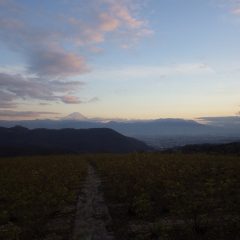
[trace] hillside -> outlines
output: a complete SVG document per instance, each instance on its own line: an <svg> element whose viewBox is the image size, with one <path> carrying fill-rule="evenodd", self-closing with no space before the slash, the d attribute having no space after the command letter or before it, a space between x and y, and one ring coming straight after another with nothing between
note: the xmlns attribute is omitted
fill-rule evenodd
<svg viewBox="0 0 240 240"><path fill-rule="evenodd" d="M36 129L30 130L20 126L9 128L0 128L0 156L13 155L24 155L58 153L123 153L139 151L147 151L151 149L144 143L133 138L126 137L111 129L104 128L98 129L97 128L91 129L62 129L58 130L48 129Z"/></svg>

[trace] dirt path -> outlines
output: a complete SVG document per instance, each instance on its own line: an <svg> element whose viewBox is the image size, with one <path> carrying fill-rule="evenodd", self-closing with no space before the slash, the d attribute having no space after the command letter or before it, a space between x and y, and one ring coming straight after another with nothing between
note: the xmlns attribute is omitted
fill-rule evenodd
<svg viewBox="0 0 240 240"><path fill-rule="evenodd" d="M113 234L108 231L107 226L111 220L108 209L104 201L103 194L101 191L101 181L94 169L90 164L88 170L88 174L81 193L78 200L76 217L74 226L73 235L73 240L114 240Z"/></svg>

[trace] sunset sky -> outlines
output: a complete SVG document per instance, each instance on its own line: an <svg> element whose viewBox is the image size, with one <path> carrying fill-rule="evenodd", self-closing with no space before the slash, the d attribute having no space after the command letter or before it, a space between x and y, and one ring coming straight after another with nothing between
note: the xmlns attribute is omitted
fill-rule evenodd
<svg viewBox="0 0 240 240"><path fill-rule="evenodd" d="M173 118L192 118L222 116L234 116L240 109L240 0L81 0L0 0L0 119L58 118L73 112L79 112L88 117L138 119Z"/></svg>

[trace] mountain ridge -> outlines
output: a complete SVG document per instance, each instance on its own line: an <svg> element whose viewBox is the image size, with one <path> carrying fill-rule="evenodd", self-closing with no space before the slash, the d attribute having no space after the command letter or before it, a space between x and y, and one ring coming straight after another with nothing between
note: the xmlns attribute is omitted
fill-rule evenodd
<svg viewBox="0 0 240 240"><path fill-rule="evenodd" d="M212 126L214 125L203 124L193 120L189 120L172 118L163 119L147 120L126 120L118 121L114 120L108 121L104 121L99 119L95 119L87 118L88 119L74 120L70 119L56 120L32 120L12 121L8 121L0 120L0 126L7 127L12 127L16 125L20 125L26 127L30 129L39 128L55 129L70 128L80 129L97 128L110 128L124 135L138 138L144 136L148 137L165 136L182 136L180 135L189 136L214 135L217 136L240 136L240 126L228 127Z"/></svg>
<svg viewBox="0 0 240 240"><path fill-rule="evenodd" d="M111 129L105 128L79 129L66 128L64 129L47 129L41 128L30 130L27 128L20 126L14 126L16 127L8 128L0 127L0 155L16 155L47 154L51 153L55 154L60 153L124 153L142 151L148 151L152 149L144 143L133 138L127 137Z"/></svg>

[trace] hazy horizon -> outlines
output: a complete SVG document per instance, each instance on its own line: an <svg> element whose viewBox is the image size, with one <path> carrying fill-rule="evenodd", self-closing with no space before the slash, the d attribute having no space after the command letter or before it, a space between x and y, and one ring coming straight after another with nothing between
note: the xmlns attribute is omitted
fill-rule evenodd
<svg viewBox="0 0 240 240"><path fill-rule="evenodd" d="M229 124L227 125L236 124L240 124L240 117L238 113L234 116L218 116L208 117L208 116L192 118L184 118L176 117L172 118L168 117L148 118L104 118L96 116L92 117L91 116L87 116L79 112L75 112L64 115L59 115L52 117L45 117L44 115L49 113L42 112L40 113L32 111L26 111L20 112L8 110L0 111L0 121L21 121L52 120L58 120L56 121L67 120L95 121L104 122L110 121L125 122L144 121L167 120L178 120L191 121L195 121L201 124L208 124L219 125Z"/></svg>

